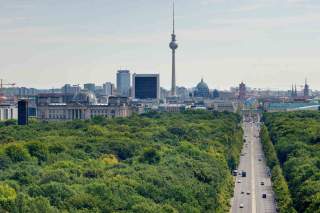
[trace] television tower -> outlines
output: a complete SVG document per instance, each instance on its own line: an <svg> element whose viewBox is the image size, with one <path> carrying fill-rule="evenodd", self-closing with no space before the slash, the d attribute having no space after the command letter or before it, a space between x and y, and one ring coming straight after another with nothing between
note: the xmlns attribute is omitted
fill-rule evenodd
<svg viewBox="0 0 320 213"><path fill-rule="evenodd" d="M178 47L178 44L176 43L175 26L175 4L174 0L173 1L173 31L171 35L171 41L169 45L169 46L172 51L172 83L171 92L171 96L174 97L176 96L176 75L175 58L175 52Z"/></svg>

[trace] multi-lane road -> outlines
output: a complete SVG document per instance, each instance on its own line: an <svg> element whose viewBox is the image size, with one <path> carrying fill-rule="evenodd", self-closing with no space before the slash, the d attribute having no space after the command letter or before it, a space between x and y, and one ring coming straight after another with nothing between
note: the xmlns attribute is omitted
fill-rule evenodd
<svg viewBox="0 0 320 213"><path fill-rule="evenodd" d="M243 124L244 134L244 146L241 153L237 176L235 176L235 183L234 196L231 201L232 206L230 212L233 213L276 213L276 205L272 188L271 180L264 156L261 142L259 137L260 127L260 123L253 119L253 117L246 117ZM242 172L246 172L246 177L242 177Z"/></svg>

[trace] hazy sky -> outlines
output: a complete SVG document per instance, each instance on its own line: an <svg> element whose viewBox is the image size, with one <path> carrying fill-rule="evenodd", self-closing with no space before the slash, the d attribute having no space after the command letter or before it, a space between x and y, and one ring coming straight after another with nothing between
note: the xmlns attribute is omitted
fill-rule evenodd
<svg viewBox="0 0 320 213"><path fill-rule="evenodd" d="M169 47L171 28L171 0L0 0L0 77L12 82L17 82L19 86L46 88L59 87L65 83L78 84L89 82L100 84L109 81L115 82L116 69L125 68L137 73L160 73L162 86L169 88L171 79L171 55ZM250 87L271 88L290 88L292 82L302 85L306 76L313 89L320 89L320 0L176 0L177 28L176 32L179 45L177 52L177 85L195 86L203 77L211 88L225 89L236 85L243 79Z"/></svg>

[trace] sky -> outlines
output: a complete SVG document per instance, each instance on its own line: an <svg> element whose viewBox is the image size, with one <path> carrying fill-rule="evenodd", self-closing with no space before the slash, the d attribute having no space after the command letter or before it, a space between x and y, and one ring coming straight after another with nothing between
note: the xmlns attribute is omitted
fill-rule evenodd
<svg viewBox="0 0 320 213"><path fill-rule="evenodd" d="M116 82L116 70L121 69L128 69L133 73L160 73L161 86L169 88L171 80L171 52L169 48L172 26L172 0L0 0L0 79L4 79L8 82L16 82L18 86L45 88L59 88L66 83L81 84L88 82L99 84L106 82ZM177 85L191 87L195 86L203 77L211 89L227 89L243 81L252 88L275 89L290 89L292 84L303 85L306 77L312 89L320 89L320 0L176 0L176 31L179 47L176 54L177 74Z"/></svg>

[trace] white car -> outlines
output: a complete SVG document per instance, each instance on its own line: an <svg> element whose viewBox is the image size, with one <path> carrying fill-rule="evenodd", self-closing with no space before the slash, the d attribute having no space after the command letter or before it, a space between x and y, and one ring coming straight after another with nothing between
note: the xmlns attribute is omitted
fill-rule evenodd
<svg viewBox="0 0 320 213"><path fill-rule="evenodd" d="M239 207L242 208L244 208L244 204L241 203Z"/></svg>
<svg viewBox="0 0 320 213"><path fill-rule="evenodd" d="M238 182L239 183L243 182L239 179Z"/></svg>

